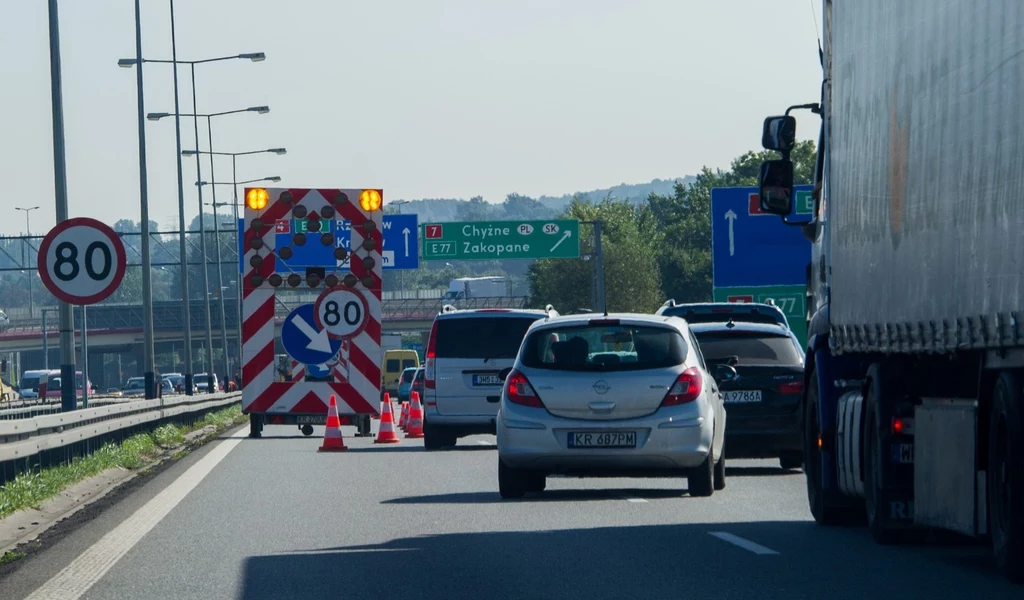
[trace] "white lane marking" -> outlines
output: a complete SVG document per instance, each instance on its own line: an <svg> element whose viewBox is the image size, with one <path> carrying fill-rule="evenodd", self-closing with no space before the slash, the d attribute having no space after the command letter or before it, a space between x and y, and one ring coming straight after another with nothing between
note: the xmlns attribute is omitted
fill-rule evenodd
<svg viewBox="0 0 1024 600"><path fill-rule="evenodd" d="M483 440L477 440L477 444L487 446L493 445L492 442L490 442Z"/></svg>
<svg viewBox="0 0 1024 600"><path fill-rule="evenodd" d="M709 532L709 535L759 555L777 555L779 553L771 549L731 533L725 532Z"/></svg>
<svg viewBox="0 0 1024 600"><path fill-rule="evenodd" d="M641 498L637 498L629 496L625 494L613 493L612 495L616 497L627 501L633 503L648 503L648 500Z"/></svg>
<svg viewBox="0 0 1024 600"><path fill-rule="evenodd" d="M242 428L227 440L223 441L158 494L119 525L105 535L29 596L25 600L76 600L82 596L96 583L204 479L248 433L248 428Z"/></svg>

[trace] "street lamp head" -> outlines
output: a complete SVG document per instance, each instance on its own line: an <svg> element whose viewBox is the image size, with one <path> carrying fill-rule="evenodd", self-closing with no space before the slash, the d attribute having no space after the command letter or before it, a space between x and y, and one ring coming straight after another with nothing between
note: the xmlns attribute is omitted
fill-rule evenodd
<svg viewBox="0 0 1024 600"><path fill-rule="evenodd" d="M199 154L199 152L195 150L182 150L181 154L184 156L193 156Z"/></svg>
<svg viewBox="0 0 1024 600"><path fill-rule="evenodd" d="M264 61L266 57L264 52L257 52L255 53L247 53L239 54L237 58L244 59L248 59L254 62L259 62Z"/></svg>
<svg viewBox="0 0 1024 600"><path fill-rule="evenodd" d="M278 176L272 176L270 177L265 178L266 181L273 182L280 182L282 177Z"/></svg>
<svg viewBox="0 0 1024 600"><path fill-rule="evenodd" d="M118 60L118 66L122 68L130 68L136 65L137 60L132 58L123 58Z"/></svg>
<svg viewBox="0 0 1024 600"><path fill-rule="evenodd" d="M279 155L283 155L287 152L285 148L272 148L267 150L267 152L273 153Z"/></svg>
<svg viewBox="0 0 1024 600"><path fill-rule="evenodd" d="M147 119L152 121L156 121L160 119L171 115L168 113L164 112L162 113L150 113L147 115Z"/></svg>
<svg viewBox="0 0 1024 600"><path fill-rule="evenodd" d="M270 110L268 106L257 106L246 109L247 111L256 112L260 114L264 114L269 113Z"/></svg>

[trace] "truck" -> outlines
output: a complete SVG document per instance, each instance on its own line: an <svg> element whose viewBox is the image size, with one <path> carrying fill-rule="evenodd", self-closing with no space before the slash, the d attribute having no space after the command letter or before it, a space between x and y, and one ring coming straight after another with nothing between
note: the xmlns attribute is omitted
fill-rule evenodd
<svg viewBox="0 0 1024 600"><path fill-rule="evenodd" d="M453 279L450 283L448 292L443 296L442 301L447 302L471 298L504 297L510 296L510 283L507 277L499 276L488 276L484 277L469 277Z"/></svg>
<svg viewBox="0 0 1024 600"><path fill-rule="evenodd" d="M989 540L998 569L1016 583L1024 580L1024 262L1020 241L1024 225L1024 177L1021 170L1024 84L1024 38L1004 33L1024 30L1024 15L1017 0L996 1L950 0L944 3L822 0L823 32L819 53L823 73L820 99L764 119L761 145L782 155L760 165L759 207L802 229L813 245L808 290L810 301L803 400L804 462L808 500L814 520L823 525L865 521L875 541L884 544L900 543L938 529ZM816 113L818 148L811 201L794 195L791 153L796 141L796 110Z"/></svg>

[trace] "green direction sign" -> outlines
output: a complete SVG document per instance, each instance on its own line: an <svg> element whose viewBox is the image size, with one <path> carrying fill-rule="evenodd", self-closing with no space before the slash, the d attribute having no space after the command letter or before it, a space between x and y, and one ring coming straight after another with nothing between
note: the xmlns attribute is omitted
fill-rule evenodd
<svg viewBox="0 0 1024 600"><path fill-rule="evenodd" d="M514 259L579 258L579 222L575 220L553 220L427 223L422 225L423 260L481 260Z"/></svg>
<svg viewBox="0 0 1024 600"><path fill-rule="evenodd" d="M784 312L791 328L806 349L807 339L805 286L795 286L736 287L719 287L714 289L714 302L754 302L763 303L770 299Z"/></svg>

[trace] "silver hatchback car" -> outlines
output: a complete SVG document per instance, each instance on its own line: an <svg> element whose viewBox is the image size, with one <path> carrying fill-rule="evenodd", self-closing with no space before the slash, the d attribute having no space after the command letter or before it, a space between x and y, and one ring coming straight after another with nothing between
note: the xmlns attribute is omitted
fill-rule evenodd
<svg viewBox="0 0 1024 600"><path fill-rule="evenodd" d="M544 490L548 474L607 477L626 476L686 476L691 496L708 496L725 486L724 436L726 415L716 381L706 366L686 321L677 317L640 314L558 316L540 320L529 328L513 368L502 372L504 383L496 426L497 433L499 494L506 499ZM735 370L725 364L715 370L719 379L735 378Z"/></svg>

